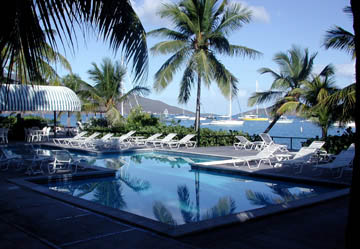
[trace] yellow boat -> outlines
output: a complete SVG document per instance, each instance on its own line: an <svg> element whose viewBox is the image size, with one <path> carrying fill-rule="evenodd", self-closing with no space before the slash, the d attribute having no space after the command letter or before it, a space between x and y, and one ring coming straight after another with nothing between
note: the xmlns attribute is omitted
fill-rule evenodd
<svg viewBox="0 0 360 249"><path fill-rule="evenodd" d="M268 121L268 118L264 117L259 117L258 115L248 114L249 115L244 115L246 116L242 117L242 120L247 121Z"/></svg>

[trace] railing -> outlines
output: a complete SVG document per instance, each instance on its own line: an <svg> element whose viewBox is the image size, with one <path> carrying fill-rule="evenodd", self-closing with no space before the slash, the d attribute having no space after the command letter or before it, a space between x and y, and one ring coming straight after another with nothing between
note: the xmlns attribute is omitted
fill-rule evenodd
<svg viewBox="0 0 360 249"><path fill-rule="evenodd" d="M305 137L290 137L274 136L270 136L273 138L274 142L281 144L285 144L288 146L289 150L298 149L299 149L302 147L301 142L305 142L307 140L311 138Z"/></svg>

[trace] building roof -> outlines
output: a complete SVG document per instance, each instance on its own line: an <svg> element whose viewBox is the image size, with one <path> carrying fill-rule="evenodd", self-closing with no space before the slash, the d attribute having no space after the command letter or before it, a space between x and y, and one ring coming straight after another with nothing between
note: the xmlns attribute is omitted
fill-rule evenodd
<svg viewBox="0 0 360 249"><path fill-rule="evenodd" d="M5 84L0 85L0 111L81 111L81 102L77 95L70 89L66 87L61 86L25 85Z"/></svg>

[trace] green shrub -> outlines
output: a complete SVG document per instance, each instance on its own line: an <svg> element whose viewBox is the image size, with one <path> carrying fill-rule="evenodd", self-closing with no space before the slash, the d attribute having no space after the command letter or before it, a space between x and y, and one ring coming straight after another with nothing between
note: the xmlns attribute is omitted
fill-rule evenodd
<svg viewBox="0 0 360 249"><path fill-rule="evenodd" d="M355 143L355 133L350 129L352 128L349 128L344 131L343 135L339 136L327 136L327 138L323 141L325 141L325 145L323 147L327 152L333 154L337 154L341 152L342 150L346 150L352 143ZM312 138L301 144L304 146L308 146L311 142L315 140L320 140L317 138Z"/></svg>

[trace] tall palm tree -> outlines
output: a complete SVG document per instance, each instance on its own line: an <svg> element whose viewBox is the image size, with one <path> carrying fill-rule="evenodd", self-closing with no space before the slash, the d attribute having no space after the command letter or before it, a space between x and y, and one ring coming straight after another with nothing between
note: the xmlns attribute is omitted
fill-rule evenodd
<svg viewBox="0 0 360 249"><path fill-rule="evenodd" d="M7 77L5 76L7 83L10 78L11 67L21 51L23 50L22 65L25 65L29 73L29 81L33 81L41 78L40 75L39 61L43 58L43 52L48 42L54 51L58 51L59 42L64 48L66 46L73 50L75 46L77 35L82 35L86 36L90 27L106 41L108 41L110 47L116 52L121 46L128 62L132 57L133 61L133 69L136 75L135 80L139 80L146 75L148 58L147 53L147 48L144 29L138 17L131 6L131 2L127 0L71 0L67 1L53 0L39 0L35 1L31 0L14 0L3 6L0 10L0 50L2 54L0 58L0 77L4 77L6 67L10 65ZM55 30L58 35L58 40L52 32L45 32L48 30ZM80 30L82 34L76 34L74 30Z"/></svg>
<svg viewBox="0 0 360 249"><path fill-rule="evenodd" d="M335 26L335 27L327 31L323 42L323 46L327 49L332 48L343 50L351 55L354 60L356 57L355 47L354 34L338 26ZM351 7L345 7L343 11L348 14L352 15L352 11Z"/></svg>
<svg viewBox="0 0 360 249"><path fill-rule="evenodd" d="M113 63L109 58L105 58L100 66L100 68L96 63L92 63L93 68L88 71L91 80L95 81L95 85L91 91L89 97L96 102L92 102L99 104L100 108L105 108L108 117L113 124L119 122L121 115L116 106L119 103L126 100L130 96L136 94L145 94L149 92L148 88L140 86L136 86L126 93L124 95L121 91L124 82L124 78L126 74L126 69L122 63L117 62Z"/></svg>
<svg viewBox="0 0 360 249"><path fill-rule="evenodd" d="M229 97L230 91L236 96L238 79L217 59L216 54L232 56L246 56L253 58L261 54L257 51L241 45L231 45L227 38L230 33L239 29L245 24L250 22L251 18L251 12L239 4L229 4L227 0L222 1L212 0L182 0L175 4L164 4L159 13L161 17L170 19L173 23L174 29L162 28L151 31L147 35L159 36L170 39L158 43L151 48L152 54L171 54L171 56L161 67L155 74L154 90L160 91L166 88L171 82L175 73L185 66L182 78L180 82L180 92L178 98L179 103L187 103L190 97L193 86L197 87L195 129L199 135L200 119L200 103L201 89L202 81L208 88L214 80L222 92L224 96Z"/></svg>
<svg viewBox="0 0 360 249"><path fill-rule="evenodd" d="M308 49L301 50L299 47L294 46L286 52L280 52L276 54L273 59L280 69L279 73L269 68L260 68L259 71L262 74L270 74L273 76L274 80L269 90L264 92L256 92L249 98L248 103L251 106L271 101L276 101L271 107L271 113L275 116L273 120L264 132L267 133L275 125L278 120L284 113L295 110L298 106L300 95L298 90L304 82L308 80L311 74L314 60L317 54L316 53L309 55Z"/></svg>

